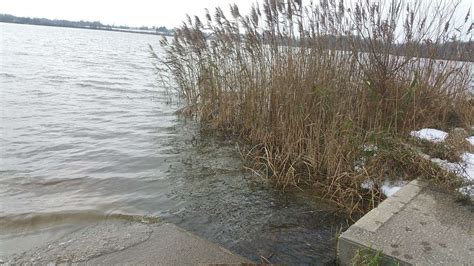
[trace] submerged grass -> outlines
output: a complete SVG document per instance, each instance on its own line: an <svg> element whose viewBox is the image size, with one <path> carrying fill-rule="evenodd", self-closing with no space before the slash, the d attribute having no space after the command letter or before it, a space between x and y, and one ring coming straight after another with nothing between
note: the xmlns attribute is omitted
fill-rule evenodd
<svg viewBox="0 0 474 266"><path fill-rule="evenodd" d="M163 39L164 54L158 55L151 50L156 60L156 66L162 80L177 88L187 104L182 113L199 119L203 130L236 137L248 144L247 163L252 170L269 178L282 187L295 186L308 188L352 213L364 212L376 206L384 197L379 190L366 191L360 187L363 180L410 179L422 177L439 181L450 186L457 182L454 176L437 166L409 146L408 132L425 126L445 129L460 127L470 130L474 118L472 94L469 90L473 80L470 63L454 61L466 51L450 51L451 60L436 60L446 55L443 44L449 42L454 44L470 35L471 25L469 14L460 22L455 15L457 4L444 1L358 0L347 6L347 1L323 0L305 5L299 0L266 0L260 5L255 5L248 15L242 15L237 5L231 5L229 15L218 7L213 14L208 11L204 19L189 17L175 32L174 39Z"/></svg>

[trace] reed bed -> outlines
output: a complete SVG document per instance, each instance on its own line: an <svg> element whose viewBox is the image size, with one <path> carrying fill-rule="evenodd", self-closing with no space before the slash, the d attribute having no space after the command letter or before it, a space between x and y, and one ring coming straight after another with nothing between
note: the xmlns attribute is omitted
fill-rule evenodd
<svg viewBox="0 0 474 266"><path fill-rule="evenodd" d="M425 127L448 129L458 127L472 129L474 115L470 89L473 81L471 63L456 61L466 54L465 45L456 45L470 36L472 27L469 13L460 21L456 4L443 1L362 0L349 1L322 0L317 3L307 3L295 0L266 0L253 6L248 15L242 15L237 5L230 5L230 13L218 8L212 13L206 10L205 18L190 17L176 30L173 39L162 39L164 54L158 55L152 51L161 79L177 89L187 104L181 112L199 120L204 131L236 137L246 144L245 158L249 168L284 188L295 187L312 190L317 195L337 203L341 208L351 213L365 212L378 204L384 198L378 189L366 191L360 185L364 180L411 179L422 177L451 185L456 182L454 176L421 157L408 143L409 131ZM448 54L443 44L450 43L449 60L438 60Z"/></svg>

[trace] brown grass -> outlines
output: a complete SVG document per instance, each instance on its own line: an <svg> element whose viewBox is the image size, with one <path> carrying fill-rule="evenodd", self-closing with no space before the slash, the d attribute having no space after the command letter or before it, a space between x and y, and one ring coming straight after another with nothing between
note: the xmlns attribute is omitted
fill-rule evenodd
<svg viewBox="0 0 474 266"><path fill-rule="evenodd" d="M185 111L200 120L203 129L236 136L249 145L247 164L255 171L264 174L283 187L296 186L313 188L316 193L339 204L343 208L351 212L364 212L374 206L384 198L379 191L364 191L359 187L362 180L411 179L421 176L430 179L447 180L450 175L404 145L411 130L426 127L446 129L456 127L470 128L473 123L474 113L469 86L473 78L469 64L455 61L438 61L442 43L465 37L469 18L456 24L453 14L457 6L440 3L429 5L430 1L409 1L393 0L357 1L351 6L345 6L344 1L324 0L312 5L300 5L301 1L265 0L261 6L254 6L248 15L241 15L237 5L232 5L228 16L218 7L212 15L208 12L204 20L189 17L176 32L172 40L164 39L161 44L166 54L158 56L154 53L161 78L178 89L187 104ZM377 152L364 150L364 145L377 145ZM355 167L362 160L366 161L362 167Z"/></svg>

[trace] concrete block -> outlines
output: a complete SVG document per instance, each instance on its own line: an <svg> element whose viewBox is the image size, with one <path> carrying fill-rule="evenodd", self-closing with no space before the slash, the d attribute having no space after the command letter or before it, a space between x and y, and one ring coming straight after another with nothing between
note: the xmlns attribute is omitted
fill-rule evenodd
<svg viewBox="0 0 474 266"><path fill-rule="evenodd" d="M453 196L436 190L423 182L415 180L407 185L359 220L340 236L338 244L339 259L343 265L350 265L352 259L358 250L374 250L383 252L383 264L394 262L404 265L474 265L474 239L473 235L474 215L473 206L463 205L455 200Z"/></svg>

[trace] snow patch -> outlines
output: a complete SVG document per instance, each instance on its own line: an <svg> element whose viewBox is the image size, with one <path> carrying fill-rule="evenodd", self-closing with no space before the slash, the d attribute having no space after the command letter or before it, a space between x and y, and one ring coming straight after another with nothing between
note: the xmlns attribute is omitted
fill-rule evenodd
<svg viewBox="0 0 474 266"><path fill-rule="evenodd" d="M413 131L409 134L412 136L421 139L430 141L436 143L443 142L446 138L448 135L448 133L440 130L428 128L427 128L416 131Z"/></svg>
<svg viewBox="0 0 474 266"><path fill-rule="evenodd" d="M409 182L407 181L387 181L387 180L383 182L382 186L380 186L381 191L386 197L390 197L403 187L405 185ZM375 185L374 181L372 180L366 180L361 183L361 188L365 189L370 190L374 189Z"/></svg>
<svg viewBox="0 0 474 266"><path fill-rule="evenodd" d="M431 161L438 164L443 168L451 172L460 176L465 179L469 183L473 183L467 186L460 188L459 191L465 195L474 196L474 155L473 153L467 152L461 155L462 163L452 163L445 160L442 160L438 158L432 158Z"/></svg>
<svg viewBox="0 0 474 266"><path fill-rule="evenodd" d="M398 182L385 181L383 185L381 187L382 192L386 197L390 197L394 194L409 182L405 181L396 181Z"/></svg>
<svg viewBox="0 0 474 266"><path fill-rule="evenodd" d="M462 154L461 156L462 162L460 163L452 163L445 160L442 160L438 158L432 158L431 161L437 164L447 170L460 176L464 178L468 181L474 181L474 154L466 152L467 153Z"/></svg>
<svg viewBox="0 0 474 266"><path fill-rule="evenodd" d="M470 144L474 146L474 136L472 136L465 139L470 143Z"/></svg>
<svg viewBox="0 0 474 266"><path fill-rule="evenodd" d="M377 145L373 144L364 144L363 146L363 150L369 152L374 152L378 150L378 149Z"/></svg>
<svg viewBox="0 0 474 266"><path fill-rule="evenodd" d="M470 181L473 181L474 183L474 154L466 152L461 157L464 163L464 171L463 176Z"/></svg>
<svg viewBox="0 0 474 266"><path fill-rule="evenodd" d="M466 152L461 156L462 162L460 163L452 163L448 161L437 158L432 158L426 154L420 153L422 157L435 163L447 170L465 179L467 184L467 185L459 189L459 192L472 197L474 196L474 153ZM417 131L413 131L409 134L413 137L429 141L435 143L439 143L445 141L449 133L437 129L425 128ZM405 185L409 182L405 181L398 181L394 182L390 181L384 181L380 188L382 193L389 197L393 195ZM361 183L361 188L369 190L373 190L376 184L371 180L366 180ZM377 146L368 144L364 145L364 151L377 151ZM362 158L355 167L359 171L365 163L366 158ZM474 135L465 139L472 145L474 145Z"/></svg>
<svg viewBox="0 0 474 266"><path fill-rule="evenodd" d="M364 189L371 190L373 189L375 184L374 183L372 180L366 180L361 183L361 187Z"/></svg>
<svg viewBox="0 0 474 266"><path fill-rule="evenodd" d="M453 163L437 158L431 158L427 155L427 159L429 159L443 168L455 174L460 176L465 179L469 183L473 183L459 189L460 192L470 196L474 196L474 153L465 152L461 157L462 161L461 163ZM410 135L417 138L429 141L436 143L443 142L449 134L440 130L428 128L424 128L417 131L412 131ZM465 139L472 145L474 145L474 135Z"/></svg>
<svg viewBox="0 0 474 266"><path fill-rule="evenodd" d="M472 196L470 197L474 196L474 185L467 185L469 186L465 186L458 189L459 192L465 195Z"/></svg>
<svg viewBox="0 0 474 266"><path fill-rule="evenodd" d="M361 172L367 161L367 156L363 156L359 158L358 158L355 163L354 166L354 170L358 172ZM375 156L378 149L378 147L374 144L364 144L362 147L364 152L372 153L372 154L368 156Z"/></svg>

